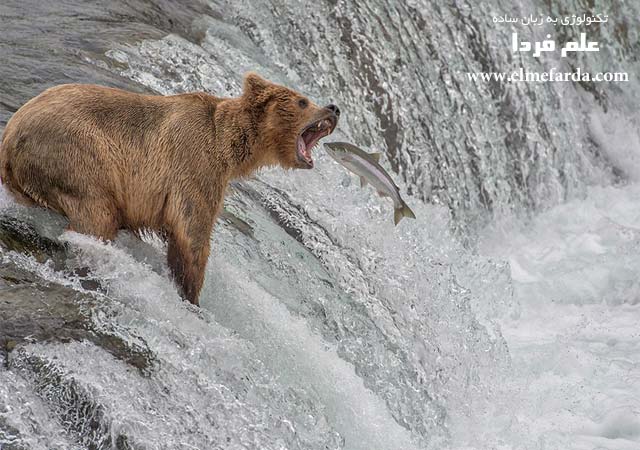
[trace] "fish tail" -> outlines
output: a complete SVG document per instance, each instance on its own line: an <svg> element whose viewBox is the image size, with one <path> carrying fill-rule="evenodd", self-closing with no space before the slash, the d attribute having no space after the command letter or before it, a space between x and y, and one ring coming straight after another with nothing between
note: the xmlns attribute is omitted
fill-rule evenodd
<svg viewBox="0 0 640 450"><path fill-rule="evenodd" d="M401 206L395 209L394 214L394 221L395 225L397 225L403 217L407 217L415 219L415 215L411 209L410 209L406 203L402 202Z"/></svg>

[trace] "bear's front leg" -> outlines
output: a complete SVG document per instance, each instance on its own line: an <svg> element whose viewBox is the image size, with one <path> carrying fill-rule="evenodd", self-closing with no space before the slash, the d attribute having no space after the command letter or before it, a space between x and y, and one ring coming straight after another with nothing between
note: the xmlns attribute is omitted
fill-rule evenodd
<svg viewBox="0 0 640 450"><path fill-rule="evenodd" d="M182 297L195 305L199 305L199 294L203 284L206 266L210 250L210 237L213 226L214 218L208 214L206 218L201 215L208 209L199 209L197 214L193 214L196 210L192 207L179 209L180 213L172 218L168 225L168 265ZM194 215L186 215L190 212Z"/></svg>

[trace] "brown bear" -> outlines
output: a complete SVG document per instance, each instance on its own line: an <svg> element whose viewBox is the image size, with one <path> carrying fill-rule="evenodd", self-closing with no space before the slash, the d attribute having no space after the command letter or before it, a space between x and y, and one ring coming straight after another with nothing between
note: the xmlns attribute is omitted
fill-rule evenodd
<svg viewBox="0 0 640 450"><path fill-rule="evenodd" d="M209 252L212 227L221 209L226 188L230 180L250 175L261 167L279 165L284 168L313 168L311 151L321 138L334 131L340 112L335 105L319 107L299 93L250 73L245 76L242 95L237 98L220 98L202 92L168 96L145 95L94 85L68 84L50 88L21 107L8 122L0 146L0 180L18 200L50 208L68 217L70 230L112 240L120 229L157 231L168 239L168 265L183 297L197 306Z"/></svg>

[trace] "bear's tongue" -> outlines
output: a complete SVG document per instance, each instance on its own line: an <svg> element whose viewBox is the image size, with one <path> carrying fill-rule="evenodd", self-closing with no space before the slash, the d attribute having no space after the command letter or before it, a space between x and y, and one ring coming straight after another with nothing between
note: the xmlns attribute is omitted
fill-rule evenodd
<svg viewBox="0 0 640 450"><path fill-rule="evenodd" d="M313 161L311 157L311 148L307 147L307 145L302 137L300 137L297 142L297 148L299 156L303 158L308 165L313 165Z"/></svg>
<svg viewBox="0 0 640 450"><path fill-rule="evenodd" d="M321 138L327 135L331 129L331 122L326 119L312 125L302 133L302 135L297 142L297 148L299 156L311 167L313 166L313 161L311 156L311 152L313 148Z"/></svg>

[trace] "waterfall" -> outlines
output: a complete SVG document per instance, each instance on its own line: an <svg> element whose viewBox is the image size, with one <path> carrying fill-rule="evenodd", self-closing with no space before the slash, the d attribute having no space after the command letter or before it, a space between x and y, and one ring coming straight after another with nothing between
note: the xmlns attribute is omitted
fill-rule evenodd
<svg viewBox="0 0 640 450"><path fill-rule="evenodd" d="M311 172L270 169L232 185L214 233L200 309L181 303L165 265L165 244L152 233L140 241L125 232L109 244L65 230L65 220L52 213L18 205L0 190L0 300L25 299L26 307L0 317L0 325L34 323L33 303L47 305L38 308L39 333L13 341L0 372L0 448L60 449L332 449L553 448L573 441L566 434L538 436L551 426L528 419L537 415L525 390L560 395L566 385L537 384L536 367L545 367L548 339L570 347L564 324L587 341L571 317L583 306L588 321L605 313L601 304L636 305L635 258L624 249L638 249L635 183L639 177L638 83L542 83L472 82L467 73L580 67L584 70L638 73L638 4L603 1L588 8L579 0L517 2L357 1L176 1L47 2L11 0L0 6L0 22L6 30L0 41L0 125L4 126L15 109L48 86L65 82L91 82L162 94L205 91L228 97L239 95L243 73L252 70L306 94L319 104L336 103L343 113L333 140L346 140L383 155L382 164L393 175L418 219L393 226L391 203L365 188L321 150L315 150L316 168ZM599 41L601 50L565 61L558 55L536 59L511 52L512 32L538 41L551 31L559 42L576 38L582 28L519 27L493 23L494 15L567 15L606 12L611 22L591 26L588 37ZM636 404L620 409L612 399L609 413L583 430L588 435L635 439L640 433ZM540 299L549 299L567 319L545 323ZM631 368L638 360L621 350Z"/></svg>

